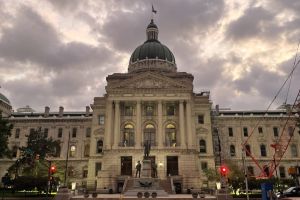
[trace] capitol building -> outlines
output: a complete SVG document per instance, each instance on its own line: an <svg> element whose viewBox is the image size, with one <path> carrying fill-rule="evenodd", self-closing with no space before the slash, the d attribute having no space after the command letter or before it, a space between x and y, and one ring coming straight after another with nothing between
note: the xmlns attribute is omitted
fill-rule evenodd
<svg viewBox="0 0 300 200"><path fill-rule="evenodd" d="M190 188L214 188L215 184L210 182L204 174L203 170L210 168L214 169L219 167L224 160L231 160L241 166L243 155L241 144L252 134L247 143L247 148L260 164L269 163L273 158L274 150L271 146L279 137L285 126L293 128L294 134L286 151L277 168L279 178L289 178L288 171L289 167L296 166L300 163L300 141L299 128L295 128L295 118L300 116L295 112L284 109L265 111L254 110L243 111L225 110L213 108L209 91L204 91L196 94L193 89L194 75L180 71L180 66L176 65L175 57L171 50L159 41L159 29L152 19L146 30L146 41L135 49L130 58L127 73L115 73L107 76L106 94L95 98L91 104L82 111L74 112L65 111L62 107L55 111L46 106L44 112L36 112L28 106L13 111L11 103L4 95L0 94L0 109L3 115L14 125L8 146L13 150L14 159L0 158L0 178L4 175L6 171L20 155L18 147L25 146L27 141L26 135L40 127L50 137L61 142L61 148L55 157L51 158L53 162L66 160L69 155L68 174L68 181L79 187L85 187L98 190L105 189L111 189L115 192L121 192L129 179L135 175L135 167L138 161L143 161L144 152L144 145L147 141L151 143L150 159L157 165L157 175L160 180L170 187L170 191L184 192ZM250 156L245 154L245 167L251 176L259 176L260 170ZM289 124L285 124L290 111L292 112ZM256 126L257 120L261 123Z"/></svg>

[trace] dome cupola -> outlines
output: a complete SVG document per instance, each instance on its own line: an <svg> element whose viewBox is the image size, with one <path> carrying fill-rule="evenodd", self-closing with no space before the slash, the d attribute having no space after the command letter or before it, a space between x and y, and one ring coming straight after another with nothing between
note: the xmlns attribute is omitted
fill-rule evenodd
<svg viewBox="0 0 300 200"><path fill-rule="evenodd" d="M129 63L128 72L135 72L151 70L164 71L174 72L177 70L174 56L167 46L163 45L158 39L158 27L154 22L152 18L151 21L146 30L147 40L141 45L136 48L132 54Z"/></svg>

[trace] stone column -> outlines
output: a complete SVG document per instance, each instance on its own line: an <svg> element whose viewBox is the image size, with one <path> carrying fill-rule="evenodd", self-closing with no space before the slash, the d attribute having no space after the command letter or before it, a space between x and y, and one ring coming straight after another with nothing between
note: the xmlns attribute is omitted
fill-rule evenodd
<svg viewBox="0 0 300 200"><path fill-rule="evenodd" d="M158 148L163 148L163 143L164 139L163 134L162 119L162 114L163 116L162 109L162 102L160 99L158 102L158 129L157 133L158 143Z"/></svg>
<svg viewBox="0 0 300 200"><path fill-rule="evenodd" d="M120 114L119 101L115 101L115 114L114 118L115 116L114 125L114 148L118 148L120 135Z"/></svg>
<svg viewBox="0 0 300 200"><path fill-rule="evenodd" d="M142 116L141 109L141 102L139 99L136 103L136 125L135 146L136 147L138 148L141 147L142 137L142 133L141 120Z"/></svg>
<svg viewBox="0 0 300 200"><path fill-rule="evenodd" d="M187 131L187 135L188 143L187 141L188 148L193 148L193 144L192 131L192 123L194 123L194 120L192 119L191 112L191 104L189 99L186 103L186 123Z"/></svg>
<svg viewBox="0 0 300 200"><path fill-rule="evenodd" d="M183 100L180 100L179 103L179 120L180 136L180 144L181 148L186 148L185 133L184 117L184 109Z"/></svg>
<svg viewBox="0 0 300 200"><path fill-rule="evenodd" d="M112 129L112 102L111 100L107 100L106 105L105 123L105 135L104 139L105 149L111 149L111 145ZM98 118L97 120L99 120Z"/></svg>

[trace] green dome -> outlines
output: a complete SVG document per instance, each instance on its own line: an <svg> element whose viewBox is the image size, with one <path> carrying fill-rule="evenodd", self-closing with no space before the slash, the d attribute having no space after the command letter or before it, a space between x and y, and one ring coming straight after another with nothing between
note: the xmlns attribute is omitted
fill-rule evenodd
<svg viewBox="0 0 300 200"><path fill-rule="evenodd" d="M10 105L10 102L7 97L5 97L1 92L0 94L0 101L2 101Z"/></svg>
<svg viewBox="0 0 300 200"><path fill-rule="evenodd" d="M147 40L141 45L136 48L132 54L129 61L129 65L128 72L134 72L144 70L149 70L170 71L176 71L176 67L175 58L173 54L168 47L162 44L158 39L158 30L157 25L153 22L152 18L151 21L146 30Z"/></svg>
<svg viewBox="0 0 300 200"><path fill-rule="evenodd" d="M132 54L130 60L130 62L134 62L146 59L157 59L166 60L170 62L175 63L175 58L173 54L169 49L169 48L159 42L158 40L152 39L153 40L148 40L143 44L137 47L133 53Z"/></svg>

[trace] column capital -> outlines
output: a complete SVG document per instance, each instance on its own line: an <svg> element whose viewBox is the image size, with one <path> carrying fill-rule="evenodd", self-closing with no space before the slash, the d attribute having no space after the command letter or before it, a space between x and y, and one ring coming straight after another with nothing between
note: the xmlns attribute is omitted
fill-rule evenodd
<svg viewBox="0 0 300 200"><path fill-rule="evenodd" d="M113 100L115 104L119 104L120 102L120 100Z"/></svg>
<svg viewBox="0 0 300 200"><path fill-rule="evenodd" d="M179 103L182 104L184 103L184 100L179 100Z"/></svg>

